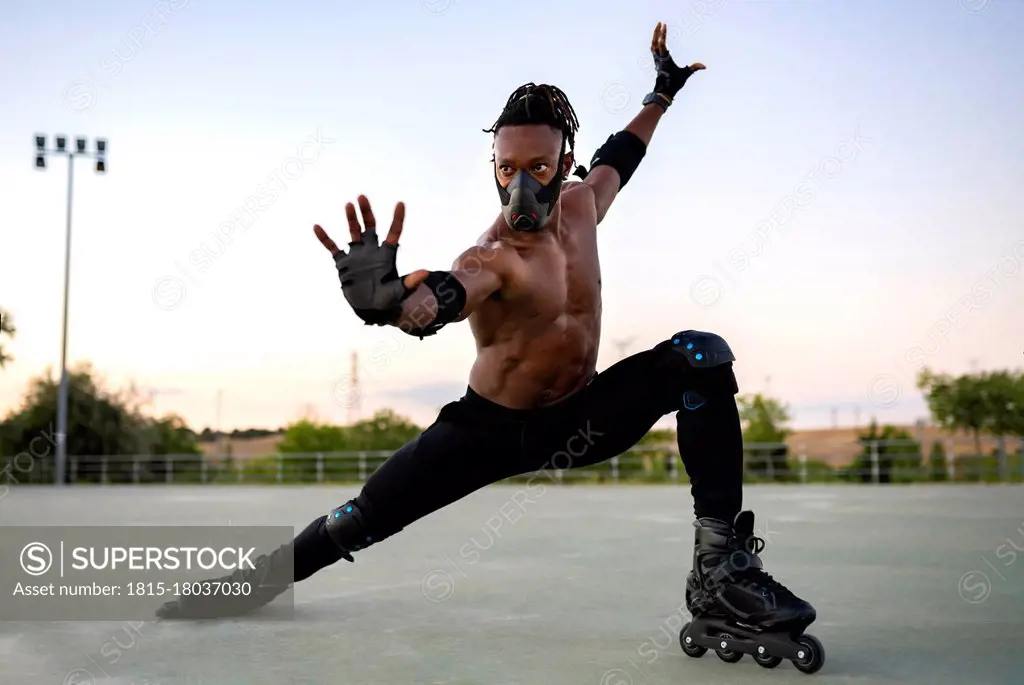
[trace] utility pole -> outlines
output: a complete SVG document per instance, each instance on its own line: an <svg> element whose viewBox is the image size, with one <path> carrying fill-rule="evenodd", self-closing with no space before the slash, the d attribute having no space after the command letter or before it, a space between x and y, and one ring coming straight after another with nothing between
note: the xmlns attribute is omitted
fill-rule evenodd
<svg viewBox="0 0 1024 685"><path fill-rule="evenodd" d="M359 386L358 369L358 352L353 350L351 354L350 375L350 386L348 390L347 405L347 416L346 418L348 425L353 425L361 414L361 391Z"/></svg>
<svg viewBox="0 0 1024 685"><path fill-rule="evenodd" d="M67 137L63 135L55 136L56 148L47 149L46 136L37 134L35 138L36 148L35 165L36 169L46 169L46 154L66 156L68 161L68 171L66 213L66 229L63 312L61 356L61 370L57 412L55 482L59 486L64 485L67 456L68 380L66 364L67 358L69 297L74 159L78 157L90 157L96 160L95 171L99 173L106 173L106 139L95 139L95 152L87 152L87 139L83 137L76 137L74 150L67 145Z"/></svg>
<svg viewBox="0 0 1024 685"><path fill-rule="evenodd" d="M215 425L217 452L218 456L223 454L224 450L223 439L221 428L221 419L222 409L223 389L218 389L216 395L216 414Z"/></svg>

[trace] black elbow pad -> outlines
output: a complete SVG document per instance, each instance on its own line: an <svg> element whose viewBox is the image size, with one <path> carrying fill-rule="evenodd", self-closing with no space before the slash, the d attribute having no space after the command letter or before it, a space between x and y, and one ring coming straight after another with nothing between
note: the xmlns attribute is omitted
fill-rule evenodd
<svg viewBox="0 0 1024 685"><path fill-rule="evenodd" d="M646 145L639 137L629 131L621 131L609 137L609 139L596 152L591 161L591 172L596 166L607 165L615 169L620 174L620 190L624 187L638 167L646 152Z"/></svg>
<svg viewBox="0 0 1024 685"><path fill-rule="evenodd" d="M410 335L422 338L435 334L447 324L457 319L465 307L467 298L467 294L463 285L451 272L443 271L435 271L430 273L423 282L424 286L430 288L437 302L437 313L428 321L420 322L415 310L408 316L417 324L417 328L400 327L403 331Z"/></svg>

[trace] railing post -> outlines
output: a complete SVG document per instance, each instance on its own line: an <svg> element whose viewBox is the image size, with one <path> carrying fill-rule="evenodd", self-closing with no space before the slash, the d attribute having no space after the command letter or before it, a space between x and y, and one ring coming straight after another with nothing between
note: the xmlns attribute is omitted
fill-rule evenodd
<svg viewBox="0 0 1024 685"><path fill-rule="evenodd" d="M800 477L801 483L806 484L808 481L808 475L806 445L801 445L799 457L798 456L800 467Z"/></svg>
<svg viewBox="0 0 1024 685"><path fill-rule="evenodd" d="M998 465L999 473L999 480L1001 483L1005 483L1009 481L1007 457L1006 441L1004 436L1000 435L997 439Z"/></svg>
<svg viewBox="0 0 1024 685"><path fill-rule="evenodd" d="M279 484L283 483L284 456L280 453L278 453L276 481Z"/></svg>
<svg viewBox="0 0 1024 685"><path fill-rule="evenodd" d="M208 476L208 469L207 462L204 456L201 456L201 483L206 485Z"/></svg>
<svg viewBox="0 0 1024 685"><path fill-rule="evenodd" d="M676 453L672 453L669 465L669 475L672 482L677 484L679 476L678 467L681 460L680 456Z"/></svg>
<svg viewBox="0 0 1024 685"><path fill-rule="evenodd" d="M878 441L871 441L870 446L871 469L872 477L872 482L877 485L880 481L880 471Z"/></svg>
<svg viewBox="0 0 1024 685"><path fill-rule="evenodd" d="M775 475L774 452L779 448L769 448L763 451L766 453L764 458L766 466L765 470L768 481L774 483L775 481Z"/></svg>
<svg viewBox="0 0 1024 685"><path fill-rule="evenodd" d="M1024 484L1024 435L1019 440L1018 450L1020 458L1020 467L1021 483Z"/></svg>
<svg viewBox="0 0 1024 685"><path fill-rule="evenodd" d="M173 475L174 467L173 460L170 455L166 455L165 459L166 467L165 474L166 484L171 485L173 482Z"/></svg>
<svg viewBox="0 0 1024 685"><path fill-rule="evenodd" d="M955 454L954 444L952 438L944 442L946 458L947 477L949 482L955 482L956 477Z"/></svg>
<svg viewBox="0 0 1024 685"><path fill-rule="evenodd" d="M132 476L133 484L138 485L140 482L140 477L141 465L140 461L138 457L133 457L132 466Z"/></svg>
<svg viewBox="0 0 1024 685"><path fill-rule="evenodd" d="M317 453L316 458L316 483L323 483L324 477L324 457L323 453Z"/></svg>
<svg viewBox="0 0 1024 685"><path fill-rule="evenodd" d="M611 468L611 475L613 483L618 483L619 479L619 457L615 456L610 460Z"/></svg>
<svg viewBox="0 0 1024 685"><path fill-rule="evenodd" d="M108 484L108 457L105 456L101 458L101 476L100 480L101 484Z"/></svg>
<svg viewBox="0 0 1024 685"><path fill-rule="evenodd" d="M365 482L367 478L367 456L366 452L359 452L358 457L358 477L360 482Z"/></svg>
<svg viewBox="0 0 1024 685"><path fill-rule="evenodd" d="M236 476L236 482L240 484L244 482L244 473L242 464L240 459L235 462Z"/></svg>
<svg viewBox="0 0 1024 685"><path fill-rule="evenodd" d="M77 457L73 456L70 459L70 467L69 482L73 484L77 483L78 469L78 461Z"/></svg>

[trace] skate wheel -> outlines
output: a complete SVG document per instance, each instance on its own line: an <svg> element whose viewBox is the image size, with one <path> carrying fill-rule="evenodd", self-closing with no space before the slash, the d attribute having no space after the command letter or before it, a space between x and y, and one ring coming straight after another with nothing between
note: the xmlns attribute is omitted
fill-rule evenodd
<svg viewBox="0 0 1024 685"><path fill-rule="evenodd" d="M812 674L820 670L824 663L825 659L823 644L813 636L805 634L796 638L795 641L805 653L804 657L793 661L794 666L800 671L806 674Z"/></svg>
<svg viewBox="0 0 1024 685"><path fill-rule="evenodd" d="M784 660L780 657L770 655L766 652L762 653L755 653L753 656L754 661L760 666L767 669L774 669Z"/></svg>
<svg viewBox="0 0 1024 685"><path fill-rule="evenodd" d="M743 657L743 653L735 650L719 649L715 653L721 660L727 663L735 663L740 661ZM735 639L729 633L722 633L717 636L718 638Z"/></svg>
<svg viewBox="0 0 1024 685"><path fill-rule="evenodd" d="M688 631L691 623L686 623L681 630L679 635L680 645L684 653L688 656L695 658L700 658L707 652L707 648L696 644L691 641L687 642L689 638Z"/></svg>

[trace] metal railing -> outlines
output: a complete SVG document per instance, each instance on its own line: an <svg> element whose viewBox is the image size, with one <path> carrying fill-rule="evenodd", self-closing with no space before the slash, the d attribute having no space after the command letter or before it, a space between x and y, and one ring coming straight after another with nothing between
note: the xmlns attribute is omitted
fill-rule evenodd
<svg viewBox="0 0 1024 685"><path fill-rule="evenodd" d="M745 444L744 478L746 482L827 483L1024 482L1024 440L1014 440L977 454L974 446L951 440L926 444L910 440L865 441L854 447L852 461L848 453L845 466L833 466L841 459L807 455L806 450L793 450L782 444ZM240 459L228 456L182 455L69 456L67 482L85 484L267 484L362 483L391 455L390 451L297 454L287 453ZM553 469L542 472L545 479L564 484L607 483L688 483L675 447L643 447L634 448L601 464L577 469ZM0 487L21 484L47 484L53 482L54 459L45 457L28 459L26 454L0 458ZM513 483L536 478L539 474L526 474L509 479Z"/></svg>

